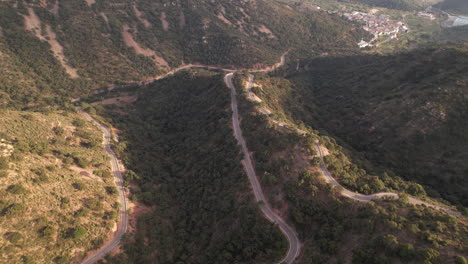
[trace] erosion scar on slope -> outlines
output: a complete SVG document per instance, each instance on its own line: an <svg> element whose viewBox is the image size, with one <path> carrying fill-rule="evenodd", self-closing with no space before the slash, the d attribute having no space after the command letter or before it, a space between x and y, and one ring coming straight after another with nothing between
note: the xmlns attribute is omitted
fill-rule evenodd
<svg viewBox="0 0 468 264"><path fill-rule="evenodd" d="M146 56L147 57L152 57L154 61L154 63L158 66L165 67L169 67L168 63L161 57L156 54L152 49L146 48L141 47L139 43L137 43L133 37L133 35L129 32L130 28L128 25L123 25L122 37L127 47L130 47L134 49L137 54Z"/></svg>
<svg viewBox="0 0 468 264"><path fill-rule="evenodd" d="M64 68L69 75L73 78L78 78L79 76L76 69L72 67L68 64L63 52L63 48L61 44L56 40L56 33L52 29L50 25L46 25L45 36L41 30L41 22L38 16L37 16L32 8L28 8L29 15L24 17L25 28L29 31L33 32L37 38L43 41L47 41L51 48L51 50L55 56Z"/></svg>
<svg viewBox="0 0 468 264"><path fill-rule="evenodd" d="M162 12L160 16L160 18L164 31L168 31L169 29L169 22L167 21L165 12Z"/></svg>

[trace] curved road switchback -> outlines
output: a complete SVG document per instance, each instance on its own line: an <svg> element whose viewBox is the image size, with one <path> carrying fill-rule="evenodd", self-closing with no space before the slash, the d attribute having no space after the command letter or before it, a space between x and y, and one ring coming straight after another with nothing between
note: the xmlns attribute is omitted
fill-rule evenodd
<svg viewBox="0 0 468 264"><path fill-rule="evenodd" d="M323 160L324 155L323 154L322 149L318 143L316 143L316 149L319 155L322 162L319 167L326 182L336 187L340 187L341 191L341 195L360 202L368 202L373 200L384 199L391 199L395 200L399 199L399 195L397 193L389 192L384 192L367 195L360 194L346 189L341 184L336 181L328 170ZM408 203L415 205L424 205L430 208L438 210L442 210L448 214L459 217L464 217L461 213L451 209L433 204L429 203L413 197L408 197Z"/></svg>
<svg viewBox="0 0 468 264"><path fill-rule="evenodd" d="M273 212L264 196L262 189L254 169L252 160L251 160L247 146L240 127L239 115L237 101L237 96L235 88L232 82L233 73L230 73L225 76L225 82L227 86L231 91L232 122L235 137L241 147L244 157L242 163L251 184L256 200L259 204L262 212L268 220L278 225L283 234L285 235L289 243L289 248L287 253L280 263L286 263L291 264L298 256L300 252L300 242L296 233L283 219Z"/></svg>
<svg viewBox="0 0 468 264"><path fill-rule="evenodd" d="M111 241L102 247L93 255L87 258L82 264L93 264L116 248L119 244L128 227L127 205L123 183L123 178L118 165L118 160L110 145L111 134L109 128L98 122L88 114L82 111L81 107L76 107L79 113L83 115L87 120L91 121L102 130L104 139L103 143L105 150L111 159L111 164L119 195L119 199L121 204L120 215L120 220L117 231ZM256 70L250 69L229 69L216 66L197 64L188 64L174 69L162 75L135 83L129 83L124 85L107 87L107 89L96 91L95 94L110 91L116 89L130 87L134 85L147 85L159 80L166 78L180 71L191 68L203 68L230 72L230 79L234 72L246 70L250 72L261 72L268 73L282 66L285 62L285 58L289 51L287 51L281 57L279 62L271 66L261 69ZM295 258L299 255L300 244L296 234L293 229L288 226L281 218L277 216L266 203L260 203L260 207L265 216L272 222L274 222L280 226L280 230L284 233L288 240L290 245L287 256L281 261L289 264L293 262ZM250 169L248 169L249 165L243 161L254 189L255 196L257 201L265 201L260 185L255 175L250 157L248 157L248 164L250 164ZM238 132L241 132L239 124L237 106L237 101L235 97L235 90L232 88L234 95ZM71 102L77 102L82 99L79 97L71 100ZM251 175L254 175L255 181L252 183ZM239 134L243 141L246 150L246 145L241 134ZM232 85L231 79L230 84Z"/></svg>
<svg viewBox="0 0 468 264"><path fill-rule="evenodd" d="M112 240L105 245L99 249L100 250L82 262L82 264L92 264L96 262L105 256L113 250L120 242L122 237L126 231L128 226L127 203L125 194L125 190L123 184L123 177L119 167L118 160L115 154L110 146L111 134L110 129L102 124L98 122L88 114L84 112L80 107L77 107L78 112L88 120L94 123L98 127L102 130L103 134L103 143L104 149L111 159L111 166L115 180L116 186L117 186L120 203L121 205L119 215L120 215L120 219L117 230Z"/></svg>
<svg viewBox="0 0 468 264"><path fill-rule="evenodd" d="M335 187L339 187L341 195L356 201L361 202L369 202L375 200L387 199L391 199L395 200L399 199L399 194L392 192L381 192L373 194L367 195L362 194L350 191L342 186L331 174L328 170L324 162L323 157L325 156L319 143L316 141L316 149L322 162L319 167L326 182L331 185ZM459 217L464 217L461 213L446 207L441 206L426 202L416 198L408 197L408 203L415 205L423 205L430 208L443 211L451 215ZM255 101L261 100L252 91L253 84L254 80L254 76L250 75L246 89L250 100ZM298 133L302 135L307 134L307 132L303 130L293 127L289 126L285 123L274 119L270 117L269 118L272 122L282 127L287 127L294 130ZM270 115L271 111L264 107L258 107L257 110L262 113L266 115Z"/></svg>

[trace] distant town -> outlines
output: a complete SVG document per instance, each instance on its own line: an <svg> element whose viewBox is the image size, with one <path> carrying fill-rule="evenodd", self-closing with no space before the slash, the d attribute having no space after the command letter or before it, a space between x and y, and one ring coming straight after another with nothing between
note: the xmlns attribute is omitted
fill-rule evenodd
<svg viewBox="0 0 468 264"><path fill-rule="evenodd" d="M358 43L359 47L364 48L369 46L373 46L378 45L377 41L380 36L388 36L387 40L394 39L398 37L398 33L403 32L408 32L408 28L403 21L396 21L391 19L386 15L378 15L366 13L355 11L352 12L344 12L342 15L350 20L356 21L360 21L364 22L363 29L371 33L374 37L370 41L366 41L362 40Z"/></svg>

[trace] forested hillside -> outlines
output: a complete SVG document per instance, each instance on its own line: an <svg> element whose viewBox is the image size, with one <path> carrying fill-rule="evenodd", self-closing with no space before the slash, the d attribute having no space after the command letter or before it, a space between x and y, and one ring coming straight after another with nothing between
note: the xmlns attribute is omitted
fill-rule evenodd
<svg viewBox="0 0 468 264"><path fill-rule="evenodd" d="M148 210L139 216L136 233L129 236L123 247L130 263L151 262L155 260L159 263L271 263L284 256L287 249L287 243L279 229L265 219L261 214L253 199L247 177L244 173L240 161L240 153L230 128L229 91L223 82L223 75L205 71L187 71L165 80L159 81L139 91L137 101L127 106L126 111L109 105L108 110L112 115L112 121L121 132L120 142L115 148L130 170L126 175L126 180L137 184L131 186L132 200L146 206ZM112 263L126 263L124 255L113 258Z"/></svg>
<svg viewBox="0 0 468 264"><path fill-rule="evenodd" d="M12 103L28 104L40 97L54 98L57 103L63 96L78 95L99 87L144 79L167 72L171 68L190 63L199 63L237 68L244 67L258 67L277 62L280 56L289 49L303 55L326 53L357 51L356 43L365 33L348 21L322 13L303 13L271 0L247 1L210 1L206 0L188 1L119 1L115 0L91 1L61 0L33 1L9 0L0 2L0 54L3 58L0 67L8 70L0 72L0 89L11 97Z"/></svg>
<svg viewBox="0 0 468 264"><path fill-rule="evenodd" d="M416 206L408 203L408 195L419 197L426 200L424 189L419 185L389 174L366 171L366 161L358 156L332 137L324 136L325 132L316 130L321 126L316 122L304 122L296 115L291 115L294 108L298 109L311 104L309 100L302 101L294 86L289 81L258 74L255 79L254 92L261 101L252 102L244 91L246 78L237 78L237 85L240 96L240 114L242 118L242 128L256 165L256 169L269 202L284 218L288 218L296 228L303 243L302 252L296 263L344 263L363 264L386 263L463 263L467 254L464 243L468 236L465 218L458 218L422 206ZM335 178L348 188L364 193L373 193L381 191L398 191L401 198L397 201L379 201L362 203L340 196L340 188L332 188L330 184L325 183L319 168L322 161L317 155L315 144L316 140L325 146L326 152L324 161ZM267 115L258 109L268 109L271 113Z"/></svg>
<svg viewBox="0 0 468 264"><path fill-rule="evenodd" d="M307 64L305 72L291 74L288 78L295 87L293 91L282 98L280 102L288 109L287 114L296 119L320 126L350 145L375 164L392 170L403 177L426 185L429 193L437 196L436 189L445 198L458 205L467 205L467 193L466 176L468 160L466 154L467 131L468 127L466 93L468 50L466 45L426 48L389 56L360 56L337 58L324 58L311 61Z"/></svg>
<svg viewBox="0 0 468 264"><path fill-rule="evenodd" d="M435 5L435 7L443 10L457 14L468 14L468 2L463 0L445 0Z"/></svg>

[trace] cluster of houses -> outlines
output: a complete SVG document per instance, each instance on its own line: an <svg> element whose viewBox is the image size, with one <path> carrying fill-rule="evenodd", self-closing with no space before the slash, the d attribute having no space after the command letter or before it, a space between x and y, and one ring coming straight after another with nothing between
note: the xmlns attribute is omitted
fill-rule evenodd
<svg viewBox="0 0 468 264"><path fill-rule="evenodd" d="M379 15L371 14L355 11L351 12L347 12L343 13L343 16L351 20L356 21L360 21L364 23L363 29L371 33L374 37L371 41L367 42L362 40L358 45L362 48L373 45L372 43L377 40L379 36L389 36L389 39L397 38L399 32L406 32L409 30L404 22L391 20L389 16L383 15Z"/></svg>

